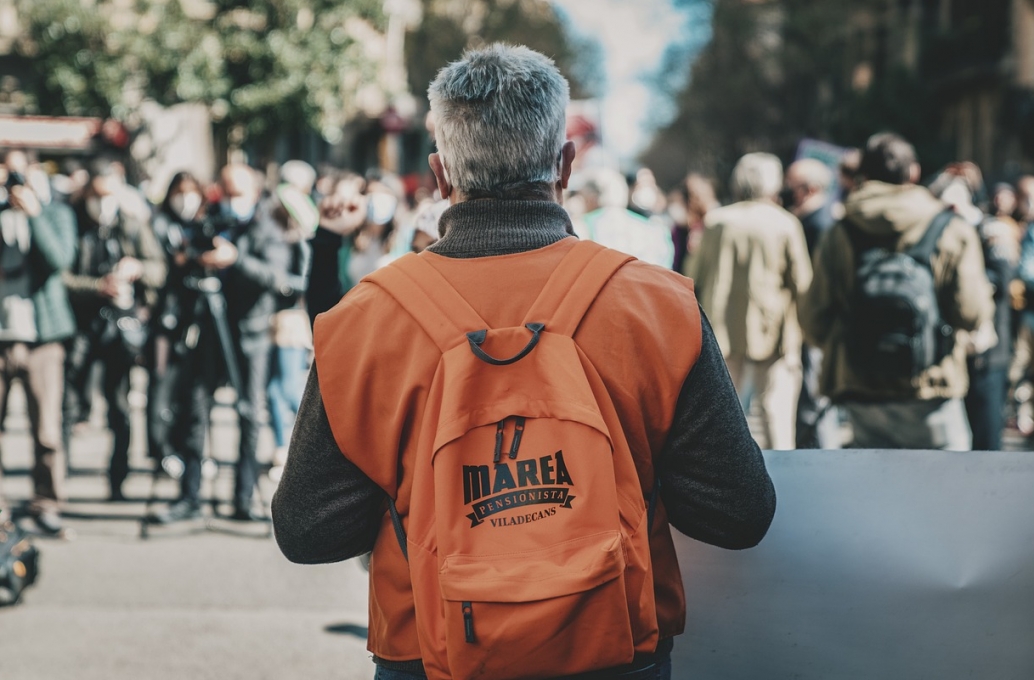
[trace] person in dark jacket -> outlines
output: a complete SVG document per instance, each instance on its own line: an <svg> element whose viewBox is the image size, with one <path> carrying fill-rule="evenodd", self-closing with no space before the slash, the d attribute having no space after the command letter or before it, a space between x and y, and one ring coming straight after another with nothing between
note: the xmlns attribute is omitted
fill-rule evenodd
<svg viewBox="0 0 1034 680"><path fill-rule="evenodd" d="M32 476L34 495L29 510L41 530L50 535L61 532L60 503L64 499L65 449L62 442L61 409L64 387L64 342L75 333L76 327L62 276L74 263L76 250L76 230L74 216L69 208L45 195L47 183L41 182L42 192L34 191L26 182L26 174L42 170L30 168L24 152L12 151L5 155L6 185L0 193L0 297L0 402L5 398L13 380L21 380L25 388L34 454ZM0 492L0 515L6 505Z"/></svg>
<svg viewBox="0 0 1034 680"><path fill-rule="evenodd" d="M164 253L168 270L167 284L161 289L152 319L148 359L149 377L147 411L149 455L157 461L167 460L176 454L170 441L175 419L174 390L182 364L183 352L177 341L183 334L190 310L183 309L185 302L194 300L196 294L185 289L185 279L195 268L189 261L189 235L197 230L205 209L204 193L200 183L190 172L179 172L171 179L165 198L159 207L152 222L153 232Z"/></svg>
<svg viewBox="0 0 1034 680"><path fill-rule="evenodd" d="M100 362L103 372L103 393L108 406L106 419L113 434L113 450L109 468L110 500L123 500L122 486L129 472L128 456L130 440L129 372L143 352L146 341L146 328L167 272L164 257L149 225L124 210L119 197L123 180L111 162L100 160L94 164L86 191L74 207L80 235L78 257L74 266L65 276L79 331L71 345L66 362L66 384L63 431L66 451L71 440L71 428L89 400L86 396L90 374L94 364Z"/></svg>
<svg viewBox="0 0 1034 680"><path fill-rule="evenodd" d="M270 320L277 309L277 296L293 294L288 278L291 251L265 205L260 204L260 186L256 172L244 164L230 164L223 169L220 181L223 199L209 214L209 231L219 231L194 259L198 267L198 289L217 281L224 297L232 345L229 349L239 369L241 383L237 392L240 435L239 456L236 468L233 520L249 521L261 518L251 507L258 471L256 456L260 424L259 417L265 401L270 349ZM179 500L163 511L152 516L151 521L161 524L200 517L201 465L214 390L229 373L226 358L215 329L212 313L198 292L195 296L195 313L181 340L189 352L176 390L178 415L173 444L185 464Z"/></svg>

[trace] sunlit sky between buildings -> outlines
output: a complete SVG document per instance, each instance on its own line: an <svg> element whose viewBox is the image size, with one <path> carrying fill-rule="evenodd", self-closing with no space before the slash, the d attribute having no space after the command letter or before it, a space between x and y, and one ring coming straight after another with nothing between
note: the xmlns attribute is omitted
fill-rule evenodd
<svg viewBox="0 0 1034 680"><path fill-rule="evenodd" d="M687 16L673 7L671 0L552 0L567 15L576 31L597 38L603 49L606 87L601 104L602 129L605 144L623 160L630 160L648 144L657 107L665 107L664 93L656 93L646 80L661 67L666 48L684 37L687 27Z"/></svg>

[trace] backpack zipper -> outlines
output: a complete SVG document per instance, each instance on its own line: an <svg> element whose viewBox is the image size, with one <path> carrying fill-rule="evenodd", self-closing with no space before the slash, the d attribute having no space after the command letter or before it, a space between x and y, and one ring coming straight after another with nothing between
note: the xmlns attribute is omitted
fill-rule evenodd
<svg viewBox="0 0 1034 680"><path fill-rule="evenodd" d="M461 602L463 616L466 642L471 644L476 643L473 624L472 603L468 601Z"/></svg>
<svg viewBox="0 0 1034 680"><path fill-rule="evenodd" d="M505 420L505 419L497 423L495 444L493 462L495 464L499 464L501 459L502 454Z"/></svg>
<svg viewBox="0 0 1034 680"><path fill-rule="evenodd" d="M515 426L513 439L509 454L509 459L516 459L525 427L526 418L518 416L515 419Z"/></svg>

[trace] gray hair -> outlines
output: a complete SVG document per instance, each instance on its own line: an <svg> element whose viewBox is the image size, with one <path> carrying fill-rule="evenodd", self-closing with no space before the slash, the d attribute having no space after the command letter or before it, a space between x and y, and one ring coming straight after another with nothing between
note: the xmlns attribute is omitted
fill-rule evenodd
<svg viewBox="0 0 1034 680"><path fill-rule="evenodd" d="M833 172L825 163L813 158L803 158L791 164L787 170L787 175L799 180L806 187L822 193L828 192L833 184Z"/></svg>
<svg viewBox="0 0 1034 680"><path fill-rule="evenodd" d="M450 183L466 195L504 193L516 186L556 182L559 178L560 154L566 139L566 109L569 99L569 85L550 59L525 47L497 43L481 49L467 52L462 59L443 68L429 87L428 96L434 121L436 142Z"/></svg>
<svg viewBox="0 0 1034 680"><path fill-rule="evenodd" d="M763 199L776 197L780 192L783 182L782 164L776 156L766 153L750 153L745 155L738 161L733 170L730 181L730 190L735 200L740 201Z"/></svg>

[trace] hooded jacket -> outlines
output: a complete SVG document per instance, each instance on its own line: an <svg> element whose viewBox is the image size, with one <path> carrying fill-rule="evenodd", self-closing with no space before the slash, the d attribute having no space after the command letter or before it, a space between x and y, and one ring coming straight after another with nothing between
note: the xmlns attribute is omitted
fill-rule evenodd
<svg viewBox="0 0 1034 680"><path fill-rule="evenodd" d="M800 318L806 340L824 349L821 391L837 401L869 401L922 400L963 397L969 388L964 344L956 341L953 353L918 376L906 390L895 393L882 392L867 382L866 376L853 370L846 360L844 342L845 324L851 313L850 302L858 261L847 229L854 228L878 238L882 237L899 253L919 242L932 220L947 207L923 187L915 185L895 185L869 180L851 194L846 203L844 220L829 230L819 244L814 263L814 281L801 303ZM972 331L993 315L992 289L986 276L980 239L975 228L957 217L951 221L939 240L931 263L941 315L957 331Z"/></svg>

